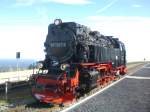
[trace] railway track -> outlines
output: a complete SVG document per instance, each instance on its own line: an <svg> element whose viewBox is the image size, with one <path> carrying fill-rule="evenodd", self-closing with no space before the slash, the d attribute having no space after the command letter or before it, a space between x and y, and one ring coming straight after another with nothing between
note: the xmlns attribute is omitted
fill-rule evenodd
<svg viewBox="0 0 150 112"><path fill-rule="evenodd" d="M69 107L69 106L81 101L82 100L98 91L103 90L101 89L106 88L107 85L104 85L106 86L96 88L91 91L76 101L71 103L70 105L65 105L64 107L60 107L57 105L45 104L37 102L35 99L34 100L30 93L30 88L29 86L25 86L20 88L16 88L14 89L10 92L8 94L7 99L6 96L5 97L4 93L0 93L0 97L3 99L0 99L0 112L58 112L65 109ZM131 65L129 66L129 70L128 74L129 74L135 71L145 64L146 63L141 63L135 64L134 62L134 65L129 64ZM125 77L123 76L121 77L119 78L121 78ZM111 83L113 83L112 81Z"/></svg>

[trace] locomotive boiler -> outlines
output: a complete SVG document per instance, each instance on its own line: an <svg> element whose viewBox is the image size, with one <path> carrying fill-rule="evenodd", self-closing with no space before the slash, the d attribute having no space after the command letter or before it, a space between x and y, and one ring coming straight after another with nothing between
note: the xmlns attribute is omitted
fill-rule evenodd
<svg viewBox="0 0 150 112"><path fill-rule="evenodd" d="M74 22L63 22L59 19L56 19L53 23L48 26L48 33L44 44L45 48L45 59L40 64L39 73L33 75L32 79L34 79L34 85L32 88L32 93L35 98L41 102L52 103L60 104L69 102L85 94L90 91L94 88L99 86L103 86L116 79L120 75L124 75L126 72L126 53L125 46L123 42L119 41L119 39L112 36L103 36L100 32L91 30L87 27Z"/></svg>

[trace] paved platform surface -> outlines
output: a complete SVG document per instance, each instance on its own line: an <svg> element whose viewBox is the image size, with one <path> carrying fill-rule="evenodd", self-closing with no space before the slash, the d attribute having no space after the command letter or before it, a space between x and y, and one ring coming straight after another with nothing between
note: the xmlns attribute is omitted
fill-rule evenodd
<svg viewBox="0 0 150 112"><path fill-rule="evenodd" d="M67 112L150 112L150 64L147 65L143 67L139 70L128 77L128 76L126 77L121 81L108 89L84 102L79 105L75 106L75 107L68 110Z"/></svg>

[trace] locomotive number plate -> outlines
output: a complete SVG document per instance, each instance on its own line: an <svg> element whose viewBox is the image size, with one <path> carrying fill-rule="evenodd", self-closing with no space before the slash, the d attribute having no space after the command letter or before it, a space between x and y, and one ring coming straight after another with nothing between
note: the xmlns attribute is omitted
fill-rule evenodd
<svg viewBox="0 0 150 112"><path fill-rule="evenodd" d="M50 45L50 47L61 47L59 48L63 47L66 47L66 43L64 42L51 42Z"/></svg>

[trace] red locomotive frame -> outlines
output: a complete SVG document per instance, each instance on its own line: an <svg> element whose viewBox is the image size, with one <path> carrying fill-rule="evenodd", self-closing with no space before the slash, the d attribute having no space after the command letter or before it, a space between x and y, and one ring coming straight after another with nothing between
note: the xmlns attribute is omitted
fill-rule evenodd
<svg viewBox="0 0 150 112"><path fill-rule="evenodd" d="M103 76L99 77L97 80L97 86L103 86L110 83L112 81L117 79L118 77L118 75L122 75L126 74L127 70L126 66L123 65L119 67L115 68L114 69L111 62L108 63L86 63L74 64L75 66L75 71L73 77L68 77L67 75L67 71L66 69L64 70L60 81L60 78L59 80L47 78L47 75L39 75L34 79L36 83L36 84L43 85L44 85L39 91L36 87L34 87L32 88L32 92L35 98L39 100L41 102L57 104L59 104L71 102L76 99L78 95L75 89L79 87L79 79L82 74L81 73L79 69L83 68L94 69L100 72L101 73L103 73ZM46 88L45 85L47 85L50 87L48 88ZM71 66L73 65L69 65L69 69Z"/></svg>

